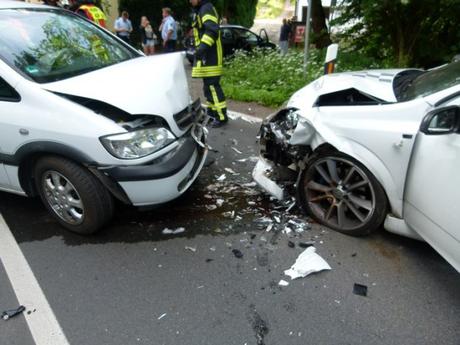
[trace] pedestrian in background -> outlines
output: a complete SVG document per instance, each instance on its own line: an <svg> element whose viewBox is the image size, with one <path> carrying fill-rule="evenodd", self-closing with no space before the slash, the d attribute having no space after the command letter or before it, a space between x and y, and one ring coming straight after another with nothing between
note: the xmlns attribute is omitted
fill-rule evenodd
<svg viewBox="0 0 460 345"><path fill-rule="evenodd" d="M213 118L212 127L220 127L224 125L228 122L227 111L227 107L224 93L220 84L220 79L222 75L223 56L219 22L219 17L215 8L208 0L190 0L193 10L193 19L192 24L195 48L195 59L193 64L192 75L193 78L202 78L204 94L207 100L207 107L208 115Z"/></svg>
<svg viewBox="0 0 460 345"><path fill-rule="evenodd" d="M281 27L280 33L279 44L281 55L286 55L288 51L289 41L291 34L291 27L288 23L287 18L283 19L283 24Z"/></svg>
<svg viewBox="0 0 460 345"><path fill-rule="evenodd" d="M142 46L144 51L144 54L148 56L154 54L155 52L155 46L157 38L157 37L147 17L142 15L141 19L140 30Z"/></svg>
<svg viewBox="0 0 460 345"><path fill-rule="evenodd" d="M159 29L161 33L163 44L164 52L168 53L169 52L174 52L176 48L177 34L177 25L174 19L171 14L171 9L166 7L162 9L162 13L163 19Z"/></svg>
<svg viewBox="0 0 460 345"><path fill-rule="evenodd" d="M118 37L127 43L130 44L130 35L133 30L132 24L130 20L129 19L129 14L127 11L123 11L120 17L115 21L114 28Z"/></svg>

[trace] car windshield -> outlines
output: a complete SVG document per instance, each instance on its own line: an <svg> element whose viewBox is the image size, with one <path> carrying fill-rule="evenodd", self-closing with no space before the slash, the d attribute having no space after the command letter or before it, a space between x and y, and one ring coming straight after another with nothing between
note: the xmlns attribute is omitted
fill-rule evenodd
<svg viewBox="0 0 460 345"><path fill-rule="evenodd" d="M36 10L26 9L6 9L0 11L0 58L21 71L35 81L39 83L44 83L56 81L79 75L111 65L139 56L135 51L130 49L119 42L109 34L100 29L94 24L66 11L45 9Z"/></svg>
<svg viewBox="0 0 460 345"><path fill-rule="evenodd" d="M399 95L397 95L399 101L409 101L416 98L430 95L456 85L460 84L460 61L458 61L421 74L412 79L413 78L407 79L405 87L401 88Z"/></svg>

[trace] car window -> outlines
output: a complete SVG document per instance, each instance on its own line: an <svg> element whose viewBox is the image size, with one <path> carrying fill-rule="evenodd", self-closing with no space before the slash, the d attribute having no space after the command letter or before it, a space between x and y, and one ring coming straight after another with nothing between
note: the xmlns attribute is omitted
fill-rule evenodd
<svg viewBox="0 0 460 345"><path fill-rule="evenodd" d="M42 83L57 81L115 64L139 56L135 52L122 44L109 34L105 32L95 25L69 12L58 10L5 9L0 11L0 57L8 63L21 71L37 82Z"/></svg>
<svg viewBox="0 0 460 345"><path fill-rule="evenodd" d="M430 95L448 88L460 84L460 61L458 61L426 72L408 80L405 87L401 88L401 93L396 97L401 101L408 101L416 98Z"/></svg>
<svg viewBox="0 0 460 345"><path fill-rule="evenodd" d="M251 43L257 43L258 41L258 36L253 33L247 30L243 30L237 29L239 30L235 30L235 35L237 39L243 39L248 42Z"/></svg>
<svg viewBox="0 0 460 345"><path fill-rule="evenodd" d="M5 81L1 78L0 79L0 101L13 101L15 102L20 100L20 98L17 92Z"/></svg>

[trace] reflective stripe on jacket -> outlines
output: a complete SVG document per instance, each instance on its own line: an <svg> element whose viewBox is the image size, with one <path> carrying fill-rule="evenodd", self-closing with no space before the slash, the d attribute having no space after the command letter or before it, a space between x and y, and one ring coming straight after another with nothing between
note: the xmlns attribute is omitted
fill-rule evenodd
<svg viewBox="0 0 460 345"><path fill-rule="evenodd" d="M222 76L222 71L223 57L218 14L212 4L206 1L199 8L195 10L192 24L194 37L195 51L196 55L192 71L192 77L199 78Z"/></svg>
<svg viewBox="0 0 460 345"><path fill-rule="evenodd" d="M88 19L96 23L105 28L106 26L106 17L103 11L96 6L94 5L83 5L79 7L77 11L83 11Z"/></svg>

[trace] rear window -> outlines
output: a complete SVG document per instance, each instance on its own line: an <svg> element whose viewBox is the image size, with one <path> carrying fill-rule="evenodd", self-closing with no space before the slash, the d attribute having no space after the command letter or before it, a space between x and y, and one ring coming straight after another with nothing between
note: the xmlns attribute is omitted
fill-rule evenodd
<svg viewBox="0 0 460 345"><path fill-rule="evenodd" d="M140 56L137 52L124 45L111 35L107 33L94 24L68 11L43 9L38 10L24 9L5 9L0 11L0 57L9 64L20 70L36 82L43 83L57 81L79 75Z"/></svg>

